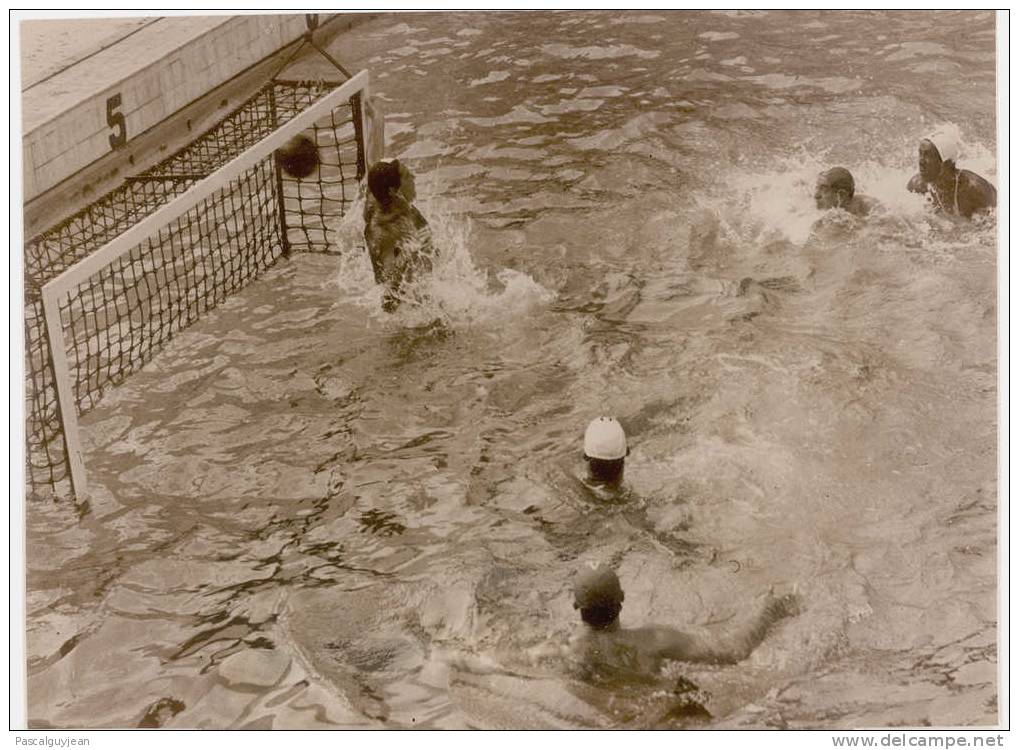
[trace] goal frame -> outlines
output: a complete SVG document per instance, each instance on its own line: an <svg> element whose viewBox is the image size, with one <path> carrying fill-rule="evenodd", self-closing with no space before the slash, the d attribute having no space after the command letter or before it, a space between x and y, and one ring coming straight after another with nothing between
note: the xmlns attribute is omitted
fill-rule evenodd
<svg viewBox="0 0 1019 750"><path fill-rule="evenodd" d="M361 94L360 121L354 126L362 134L365 159L381 156L385 144L375 142L382 136L381 115L367 105L370 94L368 71L361 71L295 116L279 129L270 134L174 199L139 221L121 234L44 285L41 291L43 309L65 450L73 497L80 503L86 500L88 486L76 404L59 304L61 299L96 273L136 247L255 165L283 145L296 133L309 127L356 94Z"/></svg>

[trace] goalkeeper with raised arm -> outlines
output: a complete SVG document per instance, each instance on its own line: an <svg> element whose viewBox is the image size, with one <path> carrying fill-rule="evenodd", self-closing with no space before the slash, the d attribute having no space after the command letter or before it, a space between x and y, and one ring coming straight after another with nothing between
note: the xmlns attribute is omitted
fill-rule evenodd
<svg viewBox="0 0 1019 750"><path fill-rule="evenodd" d="M365 197L364 216L364 235L376 282L385 285L383 310L393 312L403 299L404 288L419 274L431 271L433 252L431 233L427 222L413 203L416 197L415 180L413 173L397 159L381 159L370 167L367 177L368 192Z"/></svg>

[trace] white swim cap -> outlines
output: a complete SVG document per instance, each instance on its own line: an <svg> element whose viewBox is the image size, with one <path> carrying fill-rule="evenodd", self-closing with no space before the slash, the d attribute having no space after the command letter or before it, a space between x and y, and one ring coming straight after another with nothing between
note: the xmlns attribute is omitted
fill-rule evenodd
<svg viewBox="0 0 1019 750"><path fill-rule="evenodd" d="M609 417L599 417L591 422L586 429L584 440L584 453L587 458L606 460L616 460L624 458L627 453L626 437L622 427L616 419Z"/></svg>
<svg viewBox="0 0 1019 750"><path fill-rule="evenodd" d="M958 129L950 126L943 126L933 133L927 138L937 149L942 160L955 162L958 158L960 149L959 146L959 136Z"/></svg>

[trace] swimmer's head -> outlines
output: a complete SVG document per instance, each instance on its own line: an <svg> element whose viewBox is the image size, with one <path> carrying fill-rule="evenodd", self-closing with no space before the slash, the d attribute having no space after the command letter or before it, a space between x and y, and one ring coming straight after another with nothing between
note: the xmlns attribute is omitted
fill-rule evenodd
<svg viewBox="0 0 1019 750"><path fill-rule="evenodd" d="M959 143L957 131L947 127L937 131L921 141L919 147L919 170L922 178L928 182L935 181L940 174L944 163L948 162L954 164L959 155Z"/></svg>
<svg viewBox="0 0 1019 750"><path fill-rule="evenodd" d="M939 152L936 146L928 139L925 139L920 142L919 151L919 171L921 178L927 182L932 182L936 180L940 174L942 167L942 160Z"/></svg>
<svg viewBox="0 0 1019 750"><path fill-rule="evenodd" d="M584 440L584 456L588 464L591 478L599 482L617 483L622 480L625 461L628 451L626 437L622 427L616 419L609 417L599 417L591 422L586 429Z"/></svg>
<svg viewBox="0 0 1019 750"><path fill-rule="evenodd" d="M368 188L377 201L384 206L388 206L392 202L393 194L399 194L408 202L413 202L416 197L416 188L414 175L397 159L382 159L372 165L368 172L367 178Z"/></svg>
<svg viewBox="0 0 1019 750"><path fill-rule="evenodd" d="M616 573L607 567L601 566L595 569L585 569L577 577L574 587L574 609L580 610L582 620L588 625L597 629L606 629L616 623L625 597Z"/></svg>
<svg viewBox="0 0 1019 750"><path fill-rule="evenodd" d="M851 202L855 193L855 184L852 174L846 169L842 167L836 167L823 172L819 177L815 189L815 202L818 209L823 210L845 207Z"/></svg>

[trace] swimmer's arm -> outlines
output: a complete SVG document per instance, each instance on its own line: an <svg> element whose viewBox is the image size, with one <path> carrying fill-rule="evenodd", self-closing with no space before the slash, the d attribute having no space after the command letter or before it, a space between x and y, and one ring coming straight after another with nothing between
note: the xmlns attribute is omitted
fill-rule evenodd
<svg viewBox="0 0 1019 750"><path fill-rule="evenodd" d="M416 239L419 249L429 256L434 256L434 249L430 227L427 221L416 207L411 206L411 216L416 232Z"/></svg>
<svg viewBox="0 0 1019 750"><path fill-rule="evenodd" d="M910 192L919 193L923 193L927 192L927 183L923 179L919 173L917 173L908 181L907 188Z"/></svg>
<svg viewBox="0 0 1019 750"><path fill-rule="evenodd" d="M633 630L629 634L638 650L653 657L655 661L666 659L689 662L712 663L728 663L730 659L724 649L720 649L708 638L702 635L685 632L663 626L649 626Z"/></svg>
<svg viewBox="0 0 1019 750"><path fill-rule="evenodd" d="M378 210L378 205L374 197L369 194L365 197L363 213L365 245L369 255L376 284L383 283L384 278L381 254L379 250L383 238L375 225L375 216Z"/></svg>
<svg viewBox="0 0 1019 750"><path fill-rule="evenodd" d="M383 283L385 276L384 261L383 263L385 240L378 236L378 231L373 231L370 223L365 230L365 236L366 246L371 264L375 281L378 284Z"/></svg>
<svg viewBox="0 0 1019 750"><path fill-rule="evenodd" d="M798 612L797 599L791 595L777 598L770 597L751 622L738 631L722 634L697 634L685 633L669 628L658 627L644 629L655 632L648 634L659 657L681 661L721 664L733 664L745 660L764 639L770 629L776 622Z"/></svg>
<svg viewBox="0 0 1019 750"><path fill-rule="evenodd" d="M640 629L644 632L640 647L645 653L649 652L658 660L665 659L695 663L724 664L734 664L746 658L763 637L763 633L757 634L744 634L741 638L716 634L684 632L661 626L654 626Z"/></svg>
<svg viewBox="0 0 1019 750"><path fill-rule="evenodd" d="M794 595L788 595L780 597L769 595L761 609L747 626L740 632L729 635L728 653L733 657L733 663L747 659L753 651L764 639L772 627L780 620L798 613L799 609L799 599Z"/></svg>
<svg viewBox="0 0 1019 750"><path fill-rule="evenodd" d="M868 196L862 195L856 195L850 205L850 212L858 216L866 216L876 209L879 204L876 200Z"/></svg>

